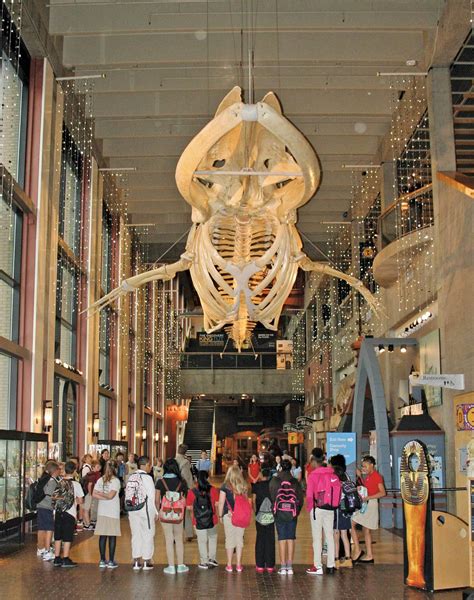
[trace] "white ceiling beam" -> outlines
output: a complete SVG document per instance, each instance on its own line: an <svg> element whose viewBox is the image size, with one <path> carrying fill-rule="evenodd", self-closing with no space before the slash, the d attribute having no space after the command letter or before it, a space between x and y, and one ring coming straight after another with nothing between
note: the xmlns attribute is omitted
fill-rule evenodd
<svg viewBox="0 0 474 600"><path fill-rule="evenodd" d="M155 68L151 66L148 68L127 67L114 69L98 68L107 76L93 82L93 94L125 92L160 91L218 90L223 96L235 82L237 68L193 68L180 67L170 68ZM357 69L351 73L339 72L329 75L321 72L321 68L307 66L300 68L276 67L254 68L254 89L259 90L288 89L292 90L305 89L363 89L368 90L389 89L393 82L392 78L376 76L376 66ZM84 75L91 74L90 69L76 69L76 75ZM408 83L401 80L397 82L397 88L405 89ZM84 92L84 87L77 84L78 93Z"/></svg>
<svg viewBox="0 0 474 600"><path fill-rule="evenodd" d="M118 33L177 32L236 31L246 20L247 16L238 10L229 11L229 5L221 11L204 3L187 5L187 3L161 5L148 3L96 4L90 2L82 4L53 5L50 11L49 30L52 35ZM438 15L435 2L421 10L416 1L411 4L401 3L399 8L394 10L379 8L365 11L355 2L346 2L346 8L323 10L316 4L301 0L294 0L285 7L278 5L278 14L274 2L260 2L253 17L257 32L264 31L310 30L323 31L328 29L348 32L362 30L382 30L386 31L407 30L425 30L435 27Z"/></svg>
<svg viewBox="0 0 474 600"><path fill-rule="evenodd" d="M134 92L111 95L98 95L94 100L92 111L94 117L130 118L141 117L174 117L191 116L211 117L222 99L222 95L214 92L207 93L198 91L177 94L173 92ZM281 90L278 94L286 115L292 116L341 115L356 117L369 115L390 116L392 96L390 90L376 90L369 95L365 90L348 90L343 91L337 90L306 90L297 92Z"/></svg>
<svg viewBox="0 0 474 600"><path fill-rule="evenodd" d="M192 139L187 137L166 138L129 138L107 139L103 141L102 147L104 155L109 157L118 156L124 157L139 156L159 156L180 155ZM380 142L379 136L324 136L307 136L310 142L316 150L320 149L326 154L337 154L345 152L357 154L375 154Z"/></svg>
<svg viewBox="0 0 474 600"><path fill-rule="evenodd" d="M192 138L209 122L209 118L201 118L185 120L168 118L158 119L154 118L120 119L97 119L95 123L95 137L99 139L132 138L164 138L186 136ZM314 117L310 123L308 117L295 117L292 121L304 135L334 135L339 136L354 135L356 122L360 128L360 120L354 118ZM385 116L373 121L371 117L365 117L362 123L366 128L359 136L383 136L389 129L389 117Z"/></svg>
<svg viewBox="0 0 474 600"><path fill-rule="evenodd" d="M173 63L182 62L193 64L238 64L240 60L240 48L236 47L234 37L225 33L211 33L203 44L193 33L151 34L132 35L128 34L116 35L103 35L65 36L63 48L63 61L66 66L94 66ZM315 33L299 32L262 33L255 37L255 55L257 63L280 61L287 63L295 61L300 64L306 61L332 64L345 61L355 64L367 62L393 64L403 64L408 58L423 61L423 32L352 32L350 36L340 31L324 31Z"/></svg>

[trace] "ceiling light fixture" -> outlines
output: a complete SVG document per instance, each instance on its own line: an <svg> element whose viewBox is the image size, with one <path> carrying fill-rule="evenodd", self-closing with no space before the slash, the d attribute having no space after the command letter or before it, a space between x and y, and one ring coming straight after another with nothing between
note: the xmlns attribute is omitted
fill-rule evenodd
<svg viewBox="0 0 474 600"><path fill-rule="evenodd" d="M384 76L420 76L424 77L428 75L428 73L426 72L377 72L377 76L383 77Z"/></svg>
<svg viewBox="0 0 474 600"><path fill-rule="evenodd" d="M400 352L402 353L406 353L407 351L407 346L404 344L402 344L400 348Z"/></svg>
<svg viewBox="0 0 474 600"><path fill-rule="evenodd" d="M378 347L379 354L381 354L385 352L385 348L383 344L379 344Z"/></svg>
<svg viewBox="0 0 474 600"><path fill-rule="evenodd" d="M100 172L133 172L137 171L137 167L116 167L118 168L112 167L102 167L97 170Z"/></svg>
<svg viewBox="0 0 474 600"><path fill-rule="evenodd" d="M342 164L342 168L359 169L375 169L382 168L380 164L376 165L372 164Z"/></svg>
<svg viewBox="0 0 474 600"><path fill-rule="evenodd" d="M389 344L388 347L388 352L393 353L394 349L394 345L393 344Z"/></svg>

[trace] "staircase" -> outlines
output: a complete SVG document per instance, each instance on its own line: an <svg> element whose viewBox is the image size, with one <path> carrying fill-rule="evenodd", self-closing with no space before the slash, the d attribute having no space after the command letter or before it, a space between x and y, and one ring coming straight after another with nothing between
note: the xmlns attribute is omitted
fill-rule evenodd
<svg viewBox="0 0 474 600"><path fill-rule="evenodd" d="M451 68L451 81L454 125L457 171L472 177L474 173L474 88L473 84L474 76L474 34L471 33L456 57Z"/></svg>
<svg viewBox="0 0 474 600"><path fill-rule="evenodd" d="M214 418L214 400L198 399L191 400L189 407L188 418L185 429L184 438L184 442L188 447L188 455L191 456L194 465L199 458L202 450L206 450L210 457L212 446Z"/></svg>

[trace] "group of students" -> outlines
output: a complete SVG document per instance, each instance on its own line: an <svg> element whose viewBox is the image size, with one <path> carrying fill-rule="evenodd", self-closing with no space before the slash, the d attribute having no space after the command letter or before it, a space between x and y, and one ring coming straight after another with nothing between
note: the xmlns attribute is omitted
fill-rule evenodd
<svg viewBox="0 0 474 600"><path fill-rule="evenodd" d="M209 483L210 462L205 452L194 472L186 456L187 447L181 444L175 458L167 459L157 472L148 457L130 457L126 467L121 468L123 461L111 460L104 454L98 468L92 460L90 471L82 467L80 481L76 481L77 465L72 460L65 463L63 475L57 462L49 461L37 486L38 556L53 561L54 566L66 568L77 566L69 557L79 506L86 526L92 501L97 503L94 534L99 538L99 569L115 569L118 565L115 560L116 538L121 535L120 518L123 509L128 513L134 571L148 571L154 568L156 522L160 521L164 537L168 564L164 569L165 574L178 574L190 571L184 560L184 537L197 539L200 558L199 569L217 568L218 522L223 523L225 537L226 573L241 572L245 529L249 526L254 514L256 527L255 560L257 573L275 571L275 531L277 536L281 564L278 574L292 575L298 517L305 504L310 515L314 560L307 573L322 576L323 532L327 548L327 574L339 568L350 567L356 562L373 563L371 531L378 527L377 499L385 495L383 480L375 469L375 461L371 456L363 458L358 489L347 477L344 456L334 455L327 466L322 450L314 448L307 470L306 491L302 485L299 466L287 456L275 457L268 453L259 460L252 457L248 470L251 493L241 468L236 463L228 469L223 485L218 489ZM360 549L357 524L363 527L366 545L365 555ZM342 543L344 555L339 558L340 539ZM89 472L97 474L93 486ZM351 557L349 531L354 545ZM84 496L89 496L89 510L84 502ZM49 549L54 532L54 550Z"/></svg>

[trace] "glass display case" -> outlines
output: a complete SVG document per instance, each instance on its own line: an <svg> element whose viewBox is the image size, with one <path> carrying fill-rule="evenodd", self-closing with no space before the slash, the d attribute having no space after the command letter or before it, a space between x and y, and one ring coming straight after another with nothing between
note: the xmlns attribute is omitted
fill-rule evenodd
<svg viewBox="0 0 474 600"><path fill-rule="evenodd" d="M24 457L24 466L23 489L22 497L26 498L29 486L40 477L43 472L46 463L48 459L48 444L47 437L42 434L25 434ZM25 519L32 518L34 511L29 511L25 506Z"/></svg>
<svg viewBox="0 0 474 600"><path fill-rule="evenodd" d="M115 459L116 455L120 452L124 454L125 460L128 460L128 442L124 441L112 440L99 440L94 447L95 452L99 455L102 450L105 449L109 450L111 459Z"/></svg>
<svg viewBox="0 0 474 600"><path fill-rule="evenodd" d="M17 527L20 537L22 534L24 521L33 518L34 514L24 510L26 492L30 484L40 476L48 456L48 435L7 430L0 430L0 530L11 530Z"/></svg>

